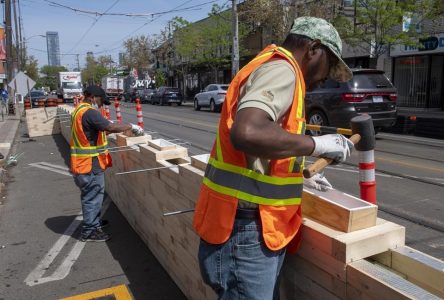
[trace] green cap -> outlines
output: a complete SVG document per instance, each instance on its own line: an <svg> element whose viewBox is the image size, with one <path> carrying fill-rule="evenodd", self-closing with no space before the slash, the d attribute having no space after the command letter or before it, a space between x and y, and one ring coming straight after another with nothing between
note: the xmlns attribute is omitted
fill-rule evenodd
<svg viewBox="0 0 444 300"><path fill-rule="evenodd" d="M352 71L341 58L342 46L342 42L339 34L332 24L321 18L309 17L299 17L294 20L290 33L306 36L314 40L320 40L321 44L329 48L334 55L338 58L338 62L335 66L331 67L329 77L335 80L342 82L350 80L353 76Z"/></svg>

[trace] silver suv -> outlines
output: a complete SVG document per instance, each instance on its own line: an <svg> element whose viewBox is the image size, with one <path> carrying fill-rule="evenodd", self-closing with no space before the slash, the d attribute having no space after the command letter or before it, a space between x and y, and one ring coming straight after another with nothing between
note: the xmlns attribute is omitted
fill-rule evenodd
<svg viewBox="0 0 444 300"><path fill-rule="evenodd" d="M229 85L227 84L210 84L200 93L196 94L194 100L194 109L199 110L203 107L209 107L211 112L219 112L223 104Z"/></svg>

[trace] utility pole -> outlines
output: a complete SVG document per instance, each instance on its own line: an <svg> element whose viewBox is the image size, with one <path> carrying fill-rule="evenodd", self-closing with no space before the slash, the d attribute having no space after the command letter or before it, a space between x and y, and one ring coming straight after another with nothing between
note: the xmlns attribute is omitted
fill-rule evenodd
<svg viewBox="0 0 444 300"><path fill-rule="evenodd" d="M77 59L77 68L79 72L81 71L80 68L79 55L81 54L76 54L76 59L77 57L76 61Z"/></svg>
<svg viewBox="0 0 444 300"><path fill-rule="evenodd" d="M13 71L12 50L12 37L11 16L11 0L5 0L5 20L6 46L7 50L6 48L7 54L6 52L7 83L9 84L12 80ZM11 94L11 89L8 85L8 92L10 96Z"/></svg>
<svg viewBox="0 0 444 300"><path fill-rule="evenodd" d="M238 19L237 6L237 2L236 0L232 0L232 33L233 37L232 58L232 79L236 75L239 70L239 51L238 30Z"/></svg>
<svg viewBox="0 0 444 300"><path fill-rule="evenodd" d="M24 42L22 27L22 17L20 4L19 0L16 0L18 8L19 35L20 45L21 45L20 50L21 48L20 57L23 67L26 63L26 48Z"/></svg>
<svg viewBox="0 0 444 300"><path fill-rule="evenodd" d="M17 68L20 72L21 68L21 64L22 66L20 59L21 61L21 48L19 34L19 28L17 18L17 1L13 0L13 5L14 23L15 27L16 45L16 52Z"/></svg>

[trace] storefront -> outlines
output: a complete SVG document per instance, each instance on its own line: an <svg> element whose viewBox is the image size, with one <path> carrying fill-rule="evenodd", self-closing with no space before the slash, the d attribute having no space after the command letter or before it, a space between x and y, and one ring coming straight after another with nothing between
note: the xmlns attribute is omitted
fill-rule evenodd
<svg viewBox="0 0 444 300"><path fill-rule="evenodd" d="M393 82L398 90L398 106L403 107L422 108L429 109L444 110L444 33L428 37L430 38L421 40L422 47L418 48L402 45L398 45L391 48L390 55L393 59Z"/></svg>

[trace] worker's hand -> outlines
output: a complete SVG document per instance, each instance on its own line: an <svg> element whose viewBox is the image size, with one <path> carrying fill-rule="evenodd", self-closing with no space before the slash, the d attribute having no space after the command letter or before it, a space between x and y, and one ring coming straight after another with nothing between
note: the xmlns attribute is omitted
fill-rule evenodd
<svg viewBox="0 0 444 300"><path fill-rule="evenodd" d="M324 177L322 173L318 173L316 174L310 178L305 178L304 181L304 187L306 187L314 189L325 192L329 189L332 189L332 186L326 178L327 177Z"/></svg>
<svg viewBox="0 0 444 300"><path fill-rule="evenodd" d="M144 134L144 130L140 126L133 124L131 124L132 128L131 129L134 135L137 136L143 136Z"/></svg>
<svg viewBox="0 0 444 300"><path fill-rule="evenodd" d="M310 155L313 156L331 159L333 160L333 164L343 163L351 153L354 145L349 139L340 134L327 134L327 135L312 137L315 144L314 152Z"/></svg>

